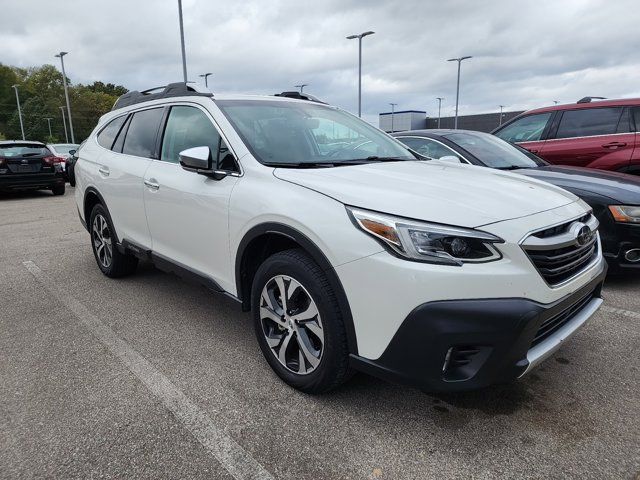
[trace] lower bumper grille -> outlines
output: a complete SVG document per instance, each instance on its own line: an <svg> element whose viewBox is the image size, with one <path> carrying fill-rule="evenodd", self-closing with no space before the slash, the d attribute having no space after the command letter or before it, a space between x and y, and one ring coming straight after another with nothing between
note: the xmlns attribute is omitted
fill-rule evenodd
<svg viewBox="0 0 640 480"><path fill-rule="evenodd" d="M595 291L593 291L584 296L574 303L560 312L548 319L544 321L538 330L530 347L532 347L540 343L550 336L568 322L586 306L595 296Z"/></svg>

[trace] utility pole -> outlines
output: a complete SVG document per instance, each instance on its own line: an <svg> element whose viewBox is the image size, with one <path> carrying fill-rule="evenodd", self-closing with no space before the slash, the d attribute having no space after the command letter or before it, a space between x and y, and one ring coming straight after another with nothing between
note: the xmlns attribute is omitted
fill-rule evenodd
<svg viewBox="0 0 640 480"><path fill-rule="evenodd" d="M395 106L398 104L396 103L390 103L392 109L391 116L391 133L394 133L394 120Z"/></svg>
<svg viewBox="0 0 640 480"><path fill-rule="evenodd" d="M52 137L51 120L54 118L48 117L44 119L47 120L48 124L49 133L49 137Z"/></svg>
<svg viewBox="0 0 640 480"><path fill-rule="evenodd" d="M301 84L297 85L294 85L295 88L299 88L300 90L300 94L304 93L303 92L303 89L304 87L310 85L308 84Z"/></svg>
<svg viewBox="0 0 640 480"><path fill-rule="evenodd" d="M358 116L361 117L361 97L362 63L362 39L366 36L376 33L372 31L368 31L360 34L351 35L346 37L346 39L358 39L359 44L358 77Z"/></svg>
<svg viewBox="0 0 640 480"><path fill-rule="evenodd" d="M461 64L464 60L473 58L471 56L462 56L464 57L454 58L449 59L446 61L455 61L458 63L457 74L457 82L456 97L455 116L454 125L454 129L457 129L458 125L458 112L459 102L460 80L460 76Z"/></svg>
<svg viewBox="0 0 640 480"><path fill-rule="evenodd" d="M22 115L19 97L18 89L19 85L15 84L11 86L13 87L15 91L17 106L19 116L19 120L21 129L22 139L23 141L26 140L24 130Z"/></svg>
<svg viewBox="0 0 640 480"><path fill-rule="evenodd" d="M443 99L444 101L444 97L436 97L436 98L438 101L438 115L437 128L440 129L441 125L441 104Z"/></svg>
<svg viewBox="0 0 640 480"><path fill-rule="evenodd" d="M72 115L71 111L67 83L63 57L69 52L61 52L54 57L60 58L61 62L63 81L66 103L68 117L70 134L72 143L76 143L75 142L74 132L72 122Z"/></svg>
<svg viewBox="0 0 640 480"><path fill-rule="evenodd" d="M502 124L503 115L503 111L504 105L499 105L500 109L499 126Z"/></svg>
<svg viewBox="0 0 640 480"><path fill-rule="evenodd" d="M179 16L179 20L181 43L182 60L183 68L183 79L186 84L187 82L187 75L186 56L184 34L183 20L182 7L182 0L178 0Z"/></svg>
<svg viewBox="0 0 640 480"><path fill-rule="evenodd" d="M64 110L66 108L63 106L61 106L59 107L62 113L62 120L64 128L65 136L65 140L68 144L69 143L69 139L68 136Z"/></svg>

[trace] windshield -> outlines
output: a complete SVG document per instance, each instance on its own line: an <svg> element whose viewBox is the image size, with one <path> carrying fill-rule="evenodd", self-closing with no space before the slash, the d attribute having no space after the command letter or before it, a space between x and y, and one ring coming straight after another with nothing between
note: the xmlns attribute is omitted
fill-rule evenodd
<svg viewBox="0 0 640 480"><path fill-rule="evenodd" d="M78 145L72 144L53 144L54 149L59 153L64 154L68 154L72 150L76 150L78 147Z"/></svg>
<svg viewBox="0 0 640 480"><path fill-rule="evenodd" d="M11 158L11 157L36 156L44 156L50 154L49 150L42 145L42 146L35 145L31 144L11 144L9 145L0 145L0 157Z"/></svg>
<svg viewBox="0 0 640 480"><path fill-rule="evenodd" d="M216 103L227 117L257 160L266 165L287 166L310 166L321 165L332 166L338 164L360 163L389 160L415 160L416 158L402 145L358 118L336 108L318 104L302 102L240 100L216 101Z"/></svg>
<svg viewBox="0 0 640 480"><path fill-rule="evenodd" d="M502 140L492 135L477 133L466 133L461 132L444 135L445 137L473 155L485 165L489 167L500 169L531 168L546 165L546 163L531 153Z"/></svg>

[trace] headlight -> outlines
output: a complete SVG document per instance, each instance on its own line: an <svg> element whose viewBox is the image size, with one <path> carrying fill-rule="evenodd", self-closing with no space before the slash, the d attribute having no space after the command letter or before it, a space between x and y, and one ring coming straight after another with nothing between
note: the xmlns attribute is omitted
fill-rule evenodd
<svg viewBox="0 0 640 480"><path fill-rule="evenodd" d="M408 259L424 262L459 266L465 263L474 263L494 261L500 259L501 255L492 244L504 242L501 238L485 232L470 229L419 222L370 211L355 208L347 207L348 212L357 226L380 241L394 253Z"/></svg>
<svg viewBox="0 0 640 480"><path fill-rule="evenodd" d="M616 206L610 205L609 208L614 218L617 222L632 223L640 223L640 206Z"/></svg>

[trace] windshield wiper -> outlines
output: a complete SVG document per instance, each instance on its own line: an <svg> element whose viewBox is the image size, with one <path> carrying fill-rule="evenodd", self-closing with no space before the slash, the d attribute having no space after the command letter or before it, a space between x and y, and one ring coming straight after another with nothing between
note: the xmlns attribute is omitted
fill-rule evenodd
<svg viewBox="0 0 640 480"><path fill-rule="evenodd" d="M370 157L356 159L342 160L335 163L340 164L362 164L374 162L382 162L405 161L413 160L409 158L395 157L378 157L380 156L368 156Z"/></svg>
<svg viewBox="0 0 640 480"><path fill-rule="evenodd" d="M333 167L340 164L330 162L264 162L263 165L276 168L308 168L329 167Z"/></svg>
<svg viewBox="0 0 640 480"><path fill-rule="evenodd" d="M508 166L502 167L496 167L496 169L501 170L515 170L525 168L527 167L512 165Z"/></svg>

